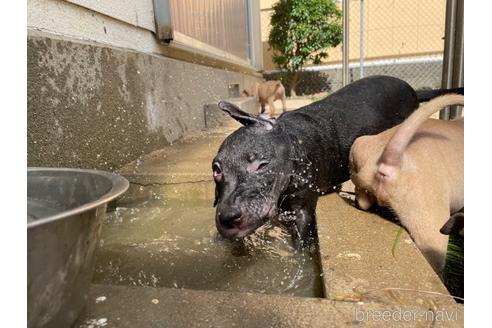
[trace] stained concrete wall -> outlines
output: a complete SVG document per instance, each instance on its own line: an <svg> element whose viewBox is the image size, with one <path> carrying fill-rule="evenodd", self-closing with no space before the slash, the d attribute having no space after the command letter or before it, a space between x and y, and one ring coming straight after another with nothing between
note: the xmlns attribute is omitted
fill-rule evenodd
<svg viewBox="0 0 492 328"><path fill-rule="evenodd" d="M27 40L28 60L27 66L28 76L27 98L28 102L28 166L82 167L113 170L135 159L141 155L173 142L187 134L205 127L203 106L228 97L228 85L238 83L241 88L257 80L257 76L204 66L149 53L107 46L97 43L71 39L51 33L29 31Z"/></svg>

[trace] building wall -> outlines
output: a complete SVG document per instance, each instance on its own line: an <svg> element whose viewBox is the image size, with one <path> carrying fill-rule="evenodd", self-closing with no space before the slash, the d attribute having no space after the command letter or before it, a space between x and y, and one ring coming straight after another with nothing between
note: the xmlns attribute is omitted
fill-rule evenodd
<svg viewBox="0 0 492 328"><path fill-rule="evenodd" d="M445 16L445 0L364 0L364 57L366 61L388 58L398 58L417 57L433 55L443 55L443 44ZM350 0L349 5L349 56L351 61L359 61L360 45L360 0ZM264 67L266 71L277 69L271 58L271 52L268 45L268 35L271 28L270 24L271 6L278 0L261 0L262 36L264 59ZM324 64L336 63L342 61L342 49L340 44L338 47L329 50L329 55ZM341 1L339 5L341 9Z"/></svg>
<svg viewBox="0 0 492 328"><path fill-rule="evenodd" d="M27 70L28 94L28 166L80 167L114 170L144 154L176 141L180 138L205 127L204 106L229 97L229 84L239 84L239 88L245 88L260 78L253 67L242 67L200 54L173 48L159 43L154 34L153 9L151 0L141 1L120 0L104 1L80 1L28 0Z"/></svg>
<svg viewBox="0 0 492 328"><path fill-rule="evenodd" d="M188 36L243 59L249 59L248 48L248 34L247 11L246 1L242 0L171 0L171 7L173 27L176 32L182 33Z"/></svg>
<svg viewBox="0 0 492 328"><path fill-rule="evenodd" d="M32 29L83 40L88 40L113 46L151 53L158 53L165 51L165 47L157 42L152 32L155 32L154 15L152 5L152 0L130 1L109 0L105 1L61 0L28 0L27 13L28 30ZM140 3L139 7L133 4Z"/></svg>
<svg viewBox="0 0 492 328"><path fill-rule="evenodd" d="M155 32L154 10L153 5L153 0L106 0L102 1L98 0L66 0L66 1L88 9L93 12L99 13L134 26L136 26L149 31Z"/></svg>

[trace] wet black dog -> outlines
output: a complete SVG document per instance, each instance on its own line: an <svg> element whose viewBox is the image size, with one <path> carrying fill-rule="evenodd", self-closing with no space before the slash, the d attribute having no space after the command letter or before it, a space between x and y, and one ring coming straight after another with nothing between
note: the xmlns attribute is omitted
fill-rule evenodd
<svg viewBox="0 0 492 328"><path fill-rule="evenodd" d="M343 88L322 100L318 101L294 111L284 113L276 120L263 115L257 116L244 112L230 103L220 101L219 108L244 125L225 139L212 163L213 174L216 185L215 205L217 205L216 224L219 233L226 238L245 237L280 212L291 213L294 238L298 247L315 235L315 210L319 194L331 190L337 185L349 179L348 163L350 147L357 137L379 133L404 121L419 105L419 95L405 82L396 78L384 76L374 76L359 80ZM421 100L426 100L446 92L438 89L434 92L426 91Z"/></svg>
<svg viewBox="0 0 492 328"><path fill-rule="evenodd" d="M464 238L464 208L461 209L461 210L451 215L450 218L443 226L440 230L441 233L447 235L454 235L459 237Z"/></svg>

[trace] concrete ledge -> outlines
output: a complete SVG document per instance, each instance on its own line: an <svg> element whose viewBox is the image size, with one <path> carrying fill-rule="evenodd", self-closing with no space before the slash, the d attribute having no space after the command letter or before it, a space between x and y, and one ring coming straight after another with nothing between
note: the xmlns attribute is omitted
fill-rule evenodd
<svg viewBox="0 0 492 328"><path fill-rule="evenodd" d="M226 136L241 125L230 118L224 122L228 125L209 131L196 132L180 142L165 147L141 157L135 161L131 162L120 169L119 173L125 176L131 183L147 185L150 184L171 184L186 183L206 181L212 181L211 168L212 161L216 154L221 143Z"/></svg>
<svg viewBox="0 0 492 328"><path fill-rule="evenodd" d="M359 295L364 299L376 299L387 303L418 304L430 306L434 304L446 306L455 304L444 285L432 269L406 232L402 234L396 247L395 258L391 253L393 242L400 226L372 213L359 210L338 195L334 193L320 198L317 209L317 223L320 254L326 298L333 299L345 295ZM426 292L441 294L444 297L434 296Z"/></svg>
<svg viewBox="0 0 492 328"><path fill-rule="evenodd" d="M365 327L398 326L403 322L412 327L463 327L463 307L459 305L451 305L444 308L436 305L431 311L427 306L417 305L410 306L378 303L360 303L334 302L322 299L285 297L283 296L240 293L197 291L180 289L92 285L86 309L75 326L88 328L91 323L96 328L95 322L106 323L108 327L254 327L343 327L361 324ZM408 312L411 319L390 320L381 318L377 319L373 316L385 312L396 315ZM440 313L450 315L447 320L436 316ZM106 297L104 301L100 301L102 296Z"/></svg>

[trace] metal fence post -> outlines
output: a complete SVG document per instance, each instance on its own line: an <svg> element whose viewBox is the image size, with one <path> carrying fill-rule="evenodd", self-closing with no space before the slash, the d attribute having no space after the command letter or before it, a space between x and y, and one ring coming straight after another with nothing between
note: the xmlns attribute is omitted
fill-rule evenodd
<svg viewBox="0 0 492 328"><path fill-rule="evenodd" d="M464 35L463 31L464 21L464 0L458 0L456 11L456 24L455 45L454 47L455 49L453 65L453 72L452 87L458 87L464 85ZM450 109L450 120L461 116L462 112L462 106L452 106Z"/></svg>
<svg viewBox="0 0 492 328"><path fill-rule="evenodd" d="M305 67L296 87L298 95L314 95L335 91L354 80L372 75L387 75L397 77L406 81L415 89L438 89L442 87L443 77L443 39L445 28L444 24L446 1L428 1L424 3L420 1L386 1L384 6L365 0L337 0L337 5L343 12L341 17L343 26L342 35L342 44L334 49L329 49L329 60L318 65ZM263 40L268 36L270 29L271 8L264 8L261 12ZM278 79L283 73L274 70L272 61L268 59L272 52L264 52L266 74L271 79ZM401 26L409 15L414 15L417 12L420 19L412 24L415 28L400 30ZM359 54L351 53L351 59L349 52L351 38L356 38L360 33L360 48ZM352 21L360 19L360 29L349 30L350 25L349 16ZM360 75L353 71L360 67ZM360 5L360 10L357 14L357 5ZM372 21L382 24L368 24ZM350 59L354 61L350 67ZM456 25L461 26L457 19ZM416 34L416 27L420 32Z"/></svg>
<svg viewBox="0 0 492 328"><path fill-rule="evenodd" d="M442 88L449 88L458 87L463 85L463 52L464 48L463 27L463 10L464 0L447 0L446 5L445 39L444 48L442 79ZM455 106L442 109L438 117L445 120L452 119L462 114L460 109Z"/></svg>
<svg viewBox="0 0 492 328"><path fill-rule="evenodd" d="M360 78L362 79L364 76L364 25L364 0L360 0L360 40L359 44L360 50Z"/></svg>
<svg viewBox="0 0 492 328"><path fill-rule="evenodd" d="M342 85L344 86L349 83L349 0L343 0L342 4L343 18L343 28L342 51L342 58L343 56L342 65Z"/></svg>

